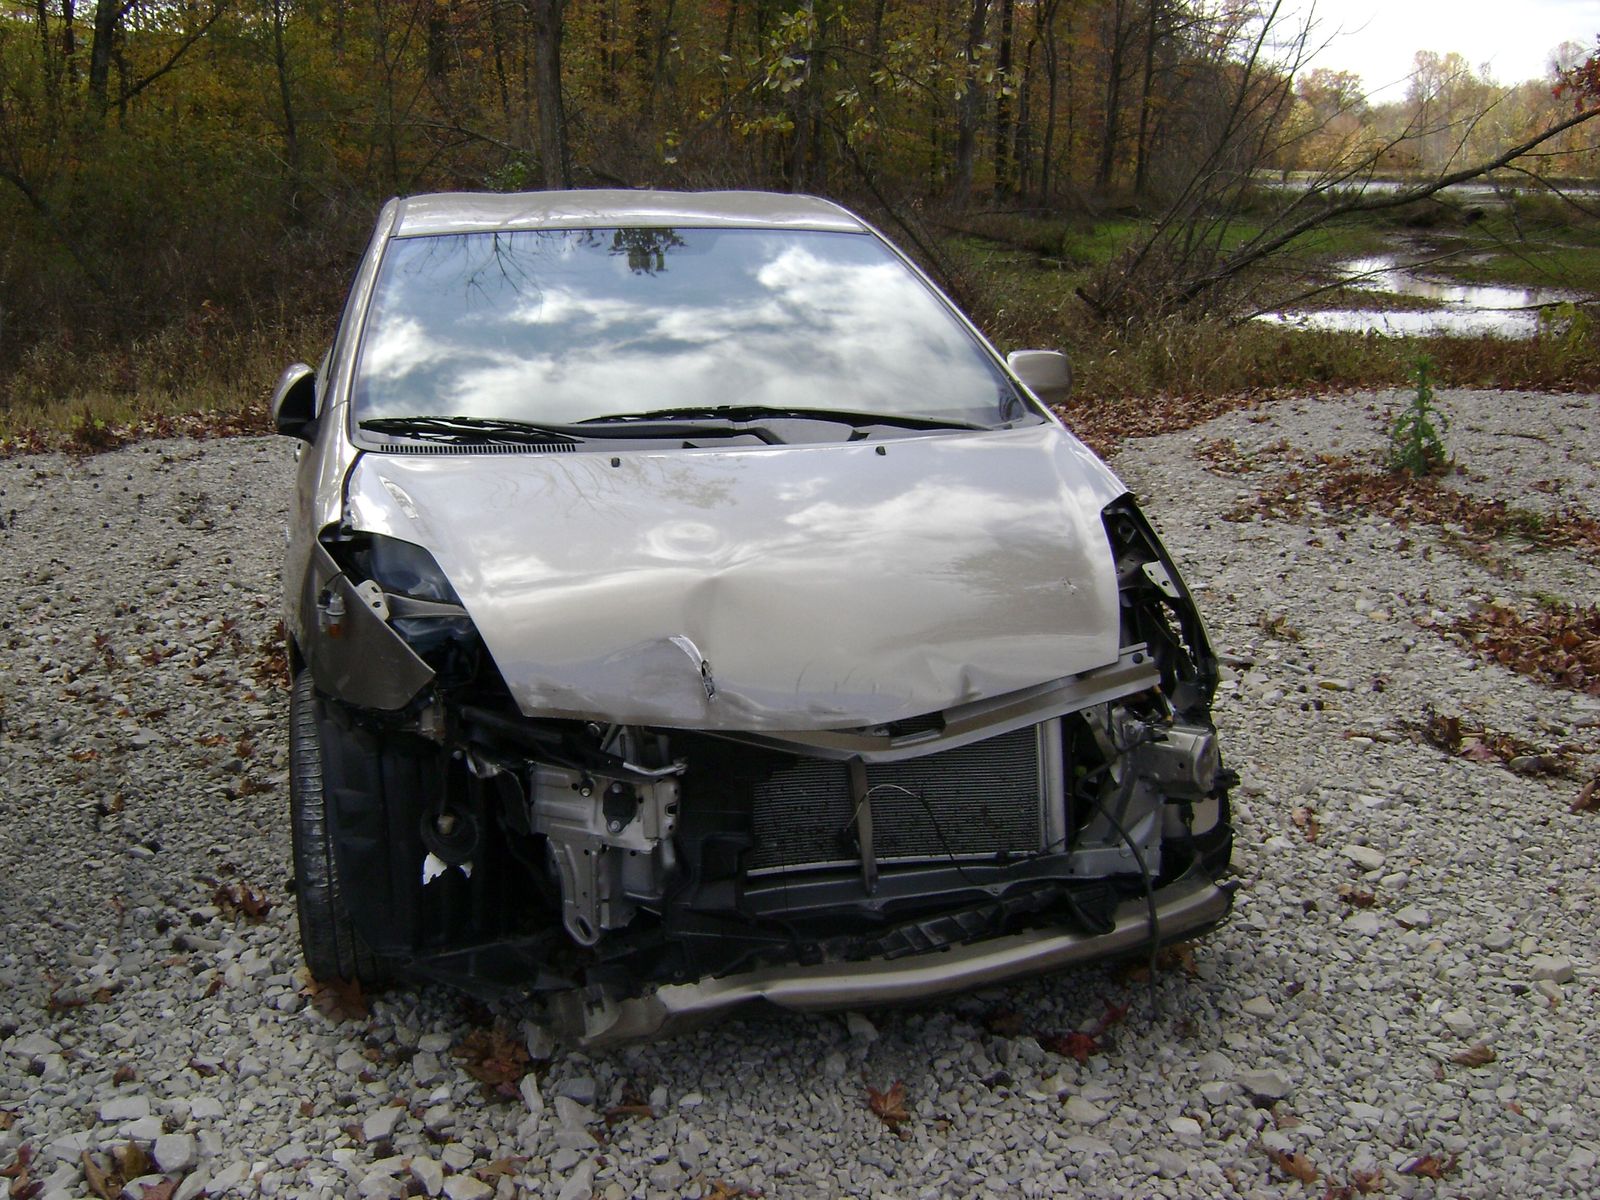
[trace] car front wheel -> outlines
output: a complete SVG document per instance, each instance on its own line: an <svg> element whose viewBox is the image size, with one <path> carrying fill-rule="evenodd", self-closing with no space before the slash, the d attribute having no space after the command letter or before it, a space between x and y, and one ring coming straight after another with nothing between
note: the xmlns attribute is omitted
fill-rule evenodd
<svg viewBox="0 0 1600 1200"><path fill-rule="evenodd" d="M290 701L290 796L292 837L298 917L302 947L309 973L320 981L352 981L372 989L388 982L393 971L367 947L352 924L342 899L327 810L324 788L322 732L317 718L320 703L309 670L302 669L294 680Z"/></svg>

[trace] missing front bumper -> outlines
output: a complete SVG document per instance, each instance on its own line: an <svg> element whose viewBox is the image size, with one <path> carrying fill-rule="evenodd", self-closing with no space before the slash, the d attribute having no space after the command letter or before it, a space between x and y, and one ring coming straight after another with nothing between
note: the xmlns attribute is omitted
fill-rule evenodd
<svg viewBox="0 0 1600 1200"><path fill-rule="evenodd" d="M587 1047L670 1033L741 1006L762 1000L794 1011L831 1010L910 1003L1043 973L1147 946L1151 931L1146 903L1141 897L1117 907L1113 929L1103 934L1037 930L890 961L773 968L663 987L646 996L618 1001L591 991L565 993L551 999L558 1029ZM1178 881L1156 893L1159 939L1164 943L1197 935L1224 919L1231 906L1233 888L1204 878Z"/></svg>

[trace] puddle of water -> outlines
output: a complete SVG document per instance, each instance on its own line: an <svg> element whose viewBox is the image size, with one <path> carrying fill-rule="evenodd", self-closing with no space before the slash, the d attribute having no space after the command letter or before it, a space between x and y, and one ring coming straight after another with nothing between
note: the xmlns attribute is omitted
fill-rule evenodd
<svg viewBox="0 0 1600 1200"><path fill-rule="evenodd" d="M1532 187L1502 186L1498 190L1491 184L1480 181L1470 181L1445 187L1441 194L1461 201L1484 203L1502 203L1505 199L1515 196L1548 194L1544 188ZM1354 181L1348 186L1328 190L1342 195L1367 193L1386 196L1416 186L1415 182L1401 182L1393 180L1372 180L1362 183ZM1283 179L1269 176L1256 178L1259 185L1275 191L1298 193L1310 190L1311 181L1303 178ZM1562 194L1592 199L1600 195L1600 189L1592 185L1576 185L1561 188Z"/></svg>
<svg viewBox="0 0 1600 1200"><path fill-rule="evenodd" d="M1469 337L1489 335L1515 339L1533 337L1538 330L1538 307L1579 298L1576 293L1550 288L1534 288L1494 284L1469 284L1427 276L1395 256L1380 255L1355 259L1339 265L1352 289L1435 301L1437 307L1420 310L1391 311L1349 308L1318 310L1287 310L1263 315L1260 319L1307 329L1362 332L1371 331L1387 336L1418 336L1432 334Z"/></svg>

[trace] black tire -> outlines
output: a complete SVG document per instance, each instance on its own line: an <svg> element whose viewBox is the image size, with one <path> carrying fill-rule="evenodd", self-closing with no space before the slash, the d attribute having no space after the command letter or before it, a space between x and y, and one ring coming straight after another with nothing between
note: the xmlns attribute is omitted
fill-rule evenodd
<svg viewBox="0 0 1600 1200"><path fill-rule="evenodd" d="M312 977L322 981L353 981L368 989L377 989L393 979L392 967L369 950L350 920L342 900L324 793L321 731L318 720L319 702L309 670L303 669L294 678L290 700L290 793L292 840L298 918L303 954Z"/></svg>

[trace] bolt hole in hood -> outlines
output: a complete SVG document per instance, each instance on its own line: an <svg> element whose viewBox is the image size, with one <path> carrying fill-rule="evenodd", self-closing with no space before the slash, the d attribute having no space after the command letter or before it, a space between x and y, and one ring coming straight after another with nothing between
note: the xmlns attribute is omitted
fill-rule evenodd
<svg viewBox="0 0 1600 1200"><path fill-rule="evenodd" d="M1099 512L1125 489L1072 434L1052 423L990 432L959 432L873 442L537 455L420 457L365 452L352 467L346 501L352 528L415 542L429 550L454 586L523 714L711 730L799 731L883 724L1049 682L1114 662L1118 653L1117 583Z"/></svg>

